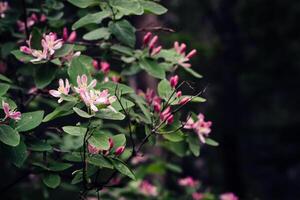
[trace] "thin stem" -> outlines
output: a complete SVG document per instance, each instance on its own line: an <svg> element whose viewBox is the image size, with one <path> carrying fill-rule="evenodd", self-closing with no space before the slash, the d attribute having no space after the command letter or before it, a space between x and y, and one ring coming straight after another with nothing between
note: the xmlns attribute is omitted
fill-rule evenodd
<svg viewBox="0 0 300 200"><path fill-rule="evenodd" d="M22 0L22 4L23 10L24 18L23 18L25 26L26 39L28 40L29 38L29 33L27 21L27 9L25 0Z"/></svg>

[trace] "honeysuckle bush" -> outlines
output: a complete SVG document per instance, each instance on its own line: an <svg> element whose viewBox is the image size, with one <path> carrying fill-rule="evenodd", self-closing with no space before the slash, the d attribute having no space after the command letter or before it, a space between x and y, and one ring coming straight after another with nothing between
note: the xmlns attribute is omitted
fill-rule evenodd
<svg viewBox="0 0 300 200"><path fill-rule="evenodd" d="M196 51L177 41L170 47L165 47L160 44L157 32L160 28L139 30L134 27L130 19L146 14L162 15L168 10L157 1L139 0L72 0L64 1L48 0L37 2L23 0L21 6L14 2L0 2L1 65L0 72L0 99L1 103L0 128L1 151L6 160L16 167L10 170L21 171L35 187L30 189L43 191L43 198L50 198L51 191L58 189L75 192L81 199L180 199L233 200L237 198L233 193L226 193L220 196L213 194L196 179L181 176L182 168L170 159L165 159L154 153L156 149L161 149L172 157L199 156L201 146L205 145L218 146L217 142L210 138L211 122L206 120L203 114L185 110L187 104L200 104L206 100L201 97L202 91L193 88L188 80L182 80L178 75L182 70L197 78L203 77L193 69L190 61L196 55ZM150 76L158 82L157 87L144 89L131 87L130 81L137 75ZM178 191L168 190L156 175L170 174L179 187ZM137 32L143 35L140 47L137 48ZM139 83L142 88L147 83ZM26 199L25 194L18 197ZM190 88L188 92L181 88Z"/></svg>

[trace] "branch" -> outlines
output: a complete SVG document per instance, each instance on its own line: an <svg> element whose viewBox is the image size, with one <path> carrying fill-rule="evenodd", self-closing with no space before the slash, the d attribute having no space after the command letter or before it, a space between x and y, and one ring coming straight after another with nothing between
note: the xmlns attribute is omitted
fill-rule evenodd
<svg viewBox="0 0 300 200"><path fill-rule="evenodd" d="M174 33L175 31L174 29L163 27L143 27L145 28L140 28L135 31L141 32L148 31L161 31Z"/></svg>
<svg viewBox="0 0 300 200"><path fill-rule="evenodd" d="M22 0L22 4L24 16L24 20L23 18L25 26L26 39L28 40L29 38L29 33L27 21L27 9L25 0Z"/></svg>

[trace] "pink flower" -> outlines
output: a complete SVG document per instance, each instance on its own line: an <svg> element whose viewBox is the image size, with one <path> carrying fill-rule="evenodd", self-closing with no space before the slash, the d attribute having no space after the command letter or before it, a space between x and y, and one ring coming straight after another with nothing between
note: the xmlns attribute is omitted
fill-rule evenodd
<svg viewBox="0 0 300 200"><path fill-rule="evenodd" d="M27 28L30 28L36 24L36 23L41 22L45 22L47 18L44 14L42 14L39 19L36 13L32 13L27 19ZM26 27L25 29L25 23L22 21L18 20L17 22L18 30L22 32L25 31Z"/></svg>
<svg viewBox="0 0 300 200"><path fill-rule="evenodd" d="M101 71L105 74L107 74L110 70L110 64L109 63L105 61L101 61L100 64Z"/></svg>
<svg viewBox="0 0 300 200"><path fill-rule="evenodd" d="M151 38L152 34L151 32L147 32L145 36L143 38L143 45L147 45L149 42Z"/></svg>
<svg viewBox="0 0 300 200"><path fill-rule="evenodd" d="M46 15L42 14L40 17L40 22L45 22L47 19Z"/></svg>
<svg viewBox="0 0 300 200"><path fill-rule="evenodd" d="M4 18L5 16L5 12L10 9L9 8L8 2L0 2L0 18Z"/></svg>
<svg viewBox="0 0 300 200"><path fill-rule="evenodd" d="M98 110L97 105L104 105L108 106L116 100L115 96L110 96L107 89L101 92L96 90L84 91L83 90L80 92L80 96L84 103L94 111L97 112ZM111 106L110 108L113 110L113 109Z"/></svg>
<svg viewBox="0 0 300 200"><path fill-rule="evenodd" d="M44 49L48 49L46 50L48 51L50 55L52 55L56 52L54 51L57 50L61 48L63 44L62 39L57 39L57 34L55 33L50 32L49 34L44 34L42 41L43 42L41 42Z"/></svg>
<svg viewBox="0 0 300 200"><path fill-rule="evenodd" d="M207 137L211 131L210 126L211 128L212 122L210 121L204 121L204 115L200 113L197 117L199 119L195 122L192 118L189 118L184 127L186 129L192 129L196 132L198 136L200 141L203 143L205 143L205 137Z"/></svg>
<svg viewBox="0 0 300 200"><path fill-rule="evenodd" d="M67 42L72 43L76 40L77 36L77 35L76 31L72 31L69 36L68 31L66 27L64 27L63 30L63 41Z"/></svg>
<svg viewBox="0 0 300 200"><path fill-rule="evenodd" d="M157 187L148 182L148 181L145 180L141 182L139 186L140 192L146 196L150 196L155 197L158 195Z"/></svg>
<svg viewBox="0 0 300 200"><path fill-rule="evenodd" d="M182 96L182 91L179 91L176 93L176 97L179 98Z"/></svg>
<svg viewBox="0 0 300 200"><path fill-rule="evenodd" d="M74 53L74 51L71 51L69 54L61 58L63 62L68 62L72 61L72 59L81 55L81 53L82 52L78 51Z"/></svg>
<svg viewBox="0 0 300 200"><path fill-rule="evenodd" d="M164 121L168 124L172 124L174 120L174 117L171 112L171 108L170 106L168 107L162 112L161 111L160 117L161 121Z"/></svg>
<svg viewBox="0 0 300 200"><path fill-rule="evenodd" d="M196 187L199 183L199 181L193 179L193 178L189 176L185 178L183 178L178 180L178 184L181 186L190 187Z"/></svg>
<svg viewBox="0 0 300 200"><path fill-rule="evenodd" d="M122 146L118 147L115 151L115 155L117 156L121 155L124 151L125 150L125 146Z"/></svg>
<svg viewBox="0 0 300 200"><path fill-rule="evenodd" d="M100 150L100 148L98 148L90 144L88 144L88 152L92 154L99 154Z"/></svg>
<svg viewBox="0 0 300 200"><path fill-rule="evenodd" d="M161 108L161 98L156 95L154 91L154 90L148 88L145 95L145 98L148 103L149 104L153 106L155 112L160 112Z"/></svg>
<svg viewBox="0 0 300 200"><path fill-rule="evenodd" d="M192 49L194 50L190 51L186 57L186 58L190 59L195 56L197 52L196 49Z"/></svg>
<svg viewBox="0 0 300 200"><path fill-rule="evenodd" d="M183 57L178 60L178 64L182 66L183 67L188 68L192 66L190 65L192 64L188 63L191 58L194 57L197 52L194 48L192 51L190 51L186 56L186 45L185 43L179 44L178 40L177 42L176 40L174 43L174 48L177 53L183 56Z"/></svg>
<svg viewBox="0 0 300 200"><path fill-rule="evenodd" d="M4 102L3 100L2 102L2 107L4 111L5 115L5 116L4 120L8 118L15 120L16 120L16 121L21 119L21 112L12 110L10 110L10 108L9 104Z"/></svg>
<svg viewBox="0 0 300 200"><path fill-rule="evenodd" d="M77 77L77 87L74 87L75 91L80 94L81 92L85 92L89 89L93 89L96 85L97 83L96 79L92 80L91 83L88 84L88 79L86 75L84 74L80 76L79 74Z"/></svg>
<svg viewBox="0 0 300 200"><path fill-rule="evenodd" d="M220 195L220 200L238 200L239 198L233 193L232 193L228 192L230 193L225 193Z"/></svg>
<svg viewBox="0 0 300 200"><path fill-rule="evenodd" d="M193 194L192 192L192 196L193 200L201 200L205 197L204 196L203 194L198 192L194 192Z"/></svg>
<svg viewBox="0 0 300 200"><path fill-rule="evenodd" d="M158 40L158 36L154 36L151 40L148 45L150 50L151 50L155 47L155 43L156 44Z"/></svg>
<svg viewBox="0 0 300 200"><path fill-rule="evenodd" d="M58 101L58 103L61 103L63 100L63 95L68 95L70 90L70 85L68 79L65 79L65 84L63 80L64 79L59 79L59 86L57 90L51 90L49 91L50 95L51 95L55 97L59 98Z"/></svg>
<svg viewBox="0 0 300 200"><path fill-rule="evenodd" d="M172 88L175 88L177 85L179 80L179 76L177 75L173 76L172 76L169 81Z"/></svg>

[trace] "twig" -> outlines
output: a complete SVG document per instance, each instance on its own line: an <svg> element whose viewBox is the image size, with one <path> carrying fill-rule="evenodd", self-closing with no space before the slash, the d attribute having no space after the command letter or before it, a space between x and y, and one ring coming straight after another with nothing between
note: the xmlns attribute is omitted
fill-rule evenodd
<svg viewBox="0 0 300 200"><path fill-rule="evenodd" d="M138 32L149 31L162 31L174 33L175 31L174 29L163 27L145 27L137 29Z"/></svg>
<svg viewBox="0 0 300 200"><path fill-rule="evenodd" d="M24 16L24 20L23 18L25 26L26 39L28 40L29 38L29 33L27 21L27 9L25 0L22 0L22 4Z"/></svg>

